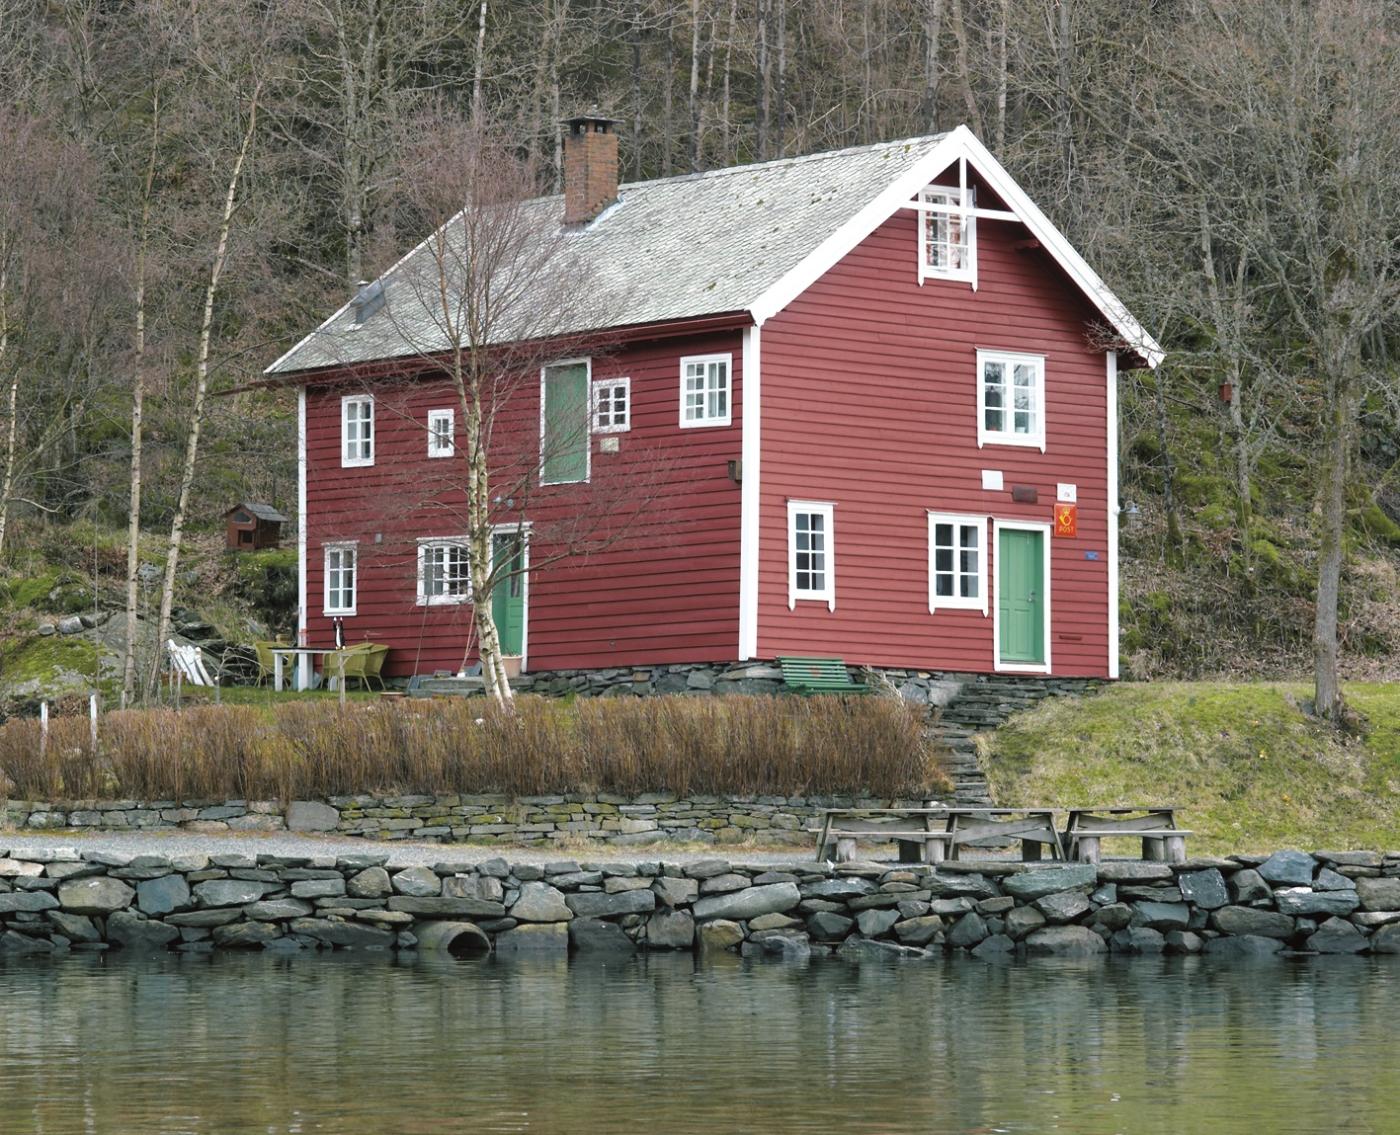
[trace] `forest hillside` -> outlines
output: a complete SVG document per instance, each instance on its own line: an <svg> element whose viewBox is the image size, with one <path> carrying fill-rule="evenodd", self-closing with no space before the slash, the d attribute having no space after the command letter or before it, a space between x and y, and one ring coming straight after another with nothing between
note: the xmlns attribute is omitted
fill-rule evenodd
<svg viewBox="0 0 1400 1135"><path fill-rule="evenodd" d="M562 117L592 105L620 120L625 179L653 178L938 131L967 122L1167 349L1162 367L1122 375L1123 643L1127 677L1302 676L1332 639L1346 675L1391 679L1400 667L1400 503L1396 344L1400 321L1400 8L1374 0L802 0L122 0L58 0L0 22L0 399L0 637L0 666L67 603L179 622L182 610L216 595L222 634L254 634L282 616L251 599L212 539L229 504L254 498L288 511L295 505L295 406L287 393L238 389L423 235L412 205L417 130L446 114L488 121L537 169L542 192L559 185Z"/></svg>

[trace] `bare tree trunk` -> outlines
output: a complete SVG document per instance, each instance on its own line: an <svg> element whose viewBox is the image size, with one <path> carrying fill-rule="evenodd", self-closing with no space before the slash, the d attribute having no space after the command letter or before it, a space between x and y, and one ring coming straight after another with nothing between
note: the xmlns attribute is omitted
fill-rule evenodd
<svg viewBox="0 0 1400 1135"><path fill-rule="evenodd" d="M1058 12L1058 27L1056 48L1057 68L1056 112L1056 128L1062 165L1063 186L1062 191L1068 197L1073 179L1074 158L1073 135L1071 119L1072 103L1071 81L1072 75L1071 0L1056 0Z"/></svg>
<svg viewBox="0 0 1400 1135"><path fill-rule="evenodd" d="M786 0L778 0L777 27L777 83L773 132L777 157L786 156L785 123L787 48L786 45Z"/></svg>
<svg viewBox="0 0 1400 1135"><path fill-rule="evenodd" d="M0 552L2 552L7 531L10 499L12 493L17 452L18 418L18 394L21 382L20 370L17 366L9 384L7 395L6 448L3 480L0 480ZM9 335L8 302L7 298L8 286L7 274L0 271L0 365L3 365L8 349Z"/></svg>
<svg viewBox="0 0 1400 1135"><path fill-rule="evenodd" d="M484 112L484 107L482 103L488 0L481 0L479 9L478 26L474 61L473 80L472 112L475 119L481 122Z"/></svg>
<svg viewBox="0 0 1400 1135"><path fill-rule="evenodd" d="M139 553L142 486L142 454L145 375L146 270L152 200L158 146L160 105L158 92L152 99L151 146L146 178L143 187L136 267L134 365L131 428L130 483L127 546L125 633L121 706L126 709L136 694L139 584Z"/></svg>
<svg viewBox="0 0 1400 1135"><path fill-rule="evenodd" d="M702 5L701 0L691 0L692 33L691 38L691 55L689 84L690 172L699 172L701 167L701 106L699 89L701 41Z"/></svg>
<svg viewBox="0 0 1400 1135"><path fill-rule="evenodd" d="M944 0L922 0L924 52L924 86L922 98L921 116L926 130L930 134L938 131L939 43Z"/></svg>
<svg viewBox="0 0 1400 1135"><path fill-rule="evenodd" d="M172 519L161 596L150 685L155 688L169 628L185 519L195 473L208 384L209 360L214 306L222 273L226 262L239 181L255 134L261 88L254 91L250 105L248 122L228 183L216 247L205 292L196 368L196 386L175 511Z"/></svg>
<svg viewBox="0 0 1400 1135"><path fill-rule="evenodd" d="M632 80L633 126L632 138L633 180L641 181L642 176L642 139L644 106L642 88L642 0L634 0L631 37L632 57Z"/></svg>
<svg viewBox="0 0 1400 1135"><path fill-rule="evenodd" d="M1346 485L1354 419L1354 395L1349 380L1344 379L1329 407L1326 422L1326 444L1319 486L1318 508L1320 517L1318 576L1313 643L1315 690L1315 713L1335 723L1340 721L1345 707L1340 686L1338 624L1341 580L1345 557Z"/></svg>
<svg viewBox="0 0 1400 1135"><path fill-rule="evenodd" d="M950 14L955 44L955 49L959 82L968 118L968 124L979 138L983 136L983 124L973 88L969 69L967 35L962 0L950 0L951 4Z"/></svg>
<svg viewBox="0 0 1400 1135"><path fill-rule="evenodd" d="M756 41L758 84L756 116L757 159L764 162L768 157L770 66L768 47L768 26L771 0L758 0Z"/></svg>
<svg viewBox="0 0 1400 1135"><path fill-rule="evenodd" d="M998 157L1003 157L1006 137L1007 90L1008 84L1008 48L1009 0L999 0L996 51L996 118L994 147Z"/></svg>
<svg viewBox="0 0 1400 1135"><path fill-rule="evenodd" d="M723 144L722 164L728 165L734 161L731 130L731 82L733 47L736 32L738 0L731 0L729 12L726 40L722 90L721 115L721 125Z"/></svg>
<svg viewBox="0 0 1400 1135"><path fill-rule="evenodd" d="M671 175L674 150L674 81L675 59L673 16L668 6L663 27L666 45L665 58L665 76L663 96L663 137L662 176Z"/></svg>
<svg viewBox="0 0 1400 1135"><path fill-rule="evenodd" d="M871 35L871 0L863 0L861 9L862 23L861 56L862 67L861 92L861 140L868 145L874 141L874 105L875 99L874 92Z"/></svg>

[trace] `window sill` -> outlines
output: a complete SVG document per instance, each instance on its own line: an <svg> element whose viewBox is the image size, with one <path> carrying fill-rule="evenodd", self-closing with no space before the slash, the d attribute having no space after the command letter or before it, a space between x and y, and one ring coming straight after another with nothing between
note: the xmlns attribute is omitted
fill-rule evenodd
<svg viewBox="0 0 1400 1135"><path fill-rule="evenodd" d="M940 611L969 611L986 617L988 613L988 606L980 601L974 602L967 602L945 601L930 604L929 610L930 614L936 614Z"/></svg>
<svg viewBox="0 0 1400 1135"><path fill-rule="evenodd" d="M455 606L467 605L471 602L470 596L424 597L419 596L415 605L426 607Z"/></svg>
<svg viewBox="0 0 1400 1135"><path fill-rule="evenodd" d="M720 428L732 426L732 416L723 418L690 420L682 420L679 427L683 429L698 428Z"/></svg>
<svg viewBox="0 0 1400 1135"><path fill-rule="evenodd" d="M1006 446L1039 449L1043 454L1046 450L1046 441L1043 436L1029 435L987 434L979 436L978 443L979 448L984 448L988 446Z"/></svg>
<svg viewBox="0 0 1400 1135"><path fill-rule="evenodd" d="M356 608L337 609L323 608L323 617L343 617L354 616L358 613Z"/></svg>
<svg viewBox="0 0 1400 1135"><path fill-rule="evenodd" d="M451 458L455 456L455 451L451 450L444 450L442 451L429 451L427 455L429 459L438 459Z"/></svg>
<svg viewBox="0 0 1400 1135"><path fill-rule="evenodd" d="M373 458L363 459L350 459L342 458L341 463L341 468L372 467L375 463Z"/></svg>

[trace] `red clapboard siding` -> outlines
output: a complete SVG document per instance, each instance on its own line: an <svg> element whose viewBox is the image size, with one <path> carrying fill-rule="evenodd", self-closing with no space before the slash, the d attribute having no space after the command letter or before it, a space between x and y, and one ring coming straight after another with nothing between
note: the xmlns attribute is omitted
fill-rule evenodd
<svg viewBox="0 0 1400 1135"><path fill-rule="evenodd" d="M805 653L840 655L850 663L992 672L996 565L992 558L990 613L928 609L928 510L1049 523L1059 481L1078 485L1078 538L1052 540L1050 662L1056 675L1108 676L1108 583L1106 370L1104 352L1091 346L1086 332L1098 315L1044 253L1013 247L1026 236L1018 225L978 222L979 284L918 279L915 214L901 210L763 327L759 657ZM980 347L1045 355L1047 450L977 444L975 353ZM791 498L835 502L836 605L802 601L788 610L786 501ZM994 493L981 488L982 469L1001 469L1006 489ZM1012 503L1012 485L1035 486L1038 504Z"/></svg>
<svg viewBox="0 0 1400 1135"><path fill-rule="evenodd" d="M644 484L647 501L624 539L588 555L532 567L528 581L527 667L537 670L730 660L737 651L740 489L728 476L727 461L739 459L742 400L741 335L735 331L633 344L594 362L592 378L631 377L631 430L592 438L592 484L534 489L523 503L522 517L535 525L530 550L532 565L541 565L557 551L560 528L571 514L636 510L628 485ZM332 620L323 614L324 543L357 539L361 556L356 615L345 617L346 641L372 640L392 646L385 673L401 676L452 668L473 657L470 606L418 606L416 540L461 533L463 460L427 458L427 411L455 407L456 399L446 379L405 377L376 385L376 465L367 468L340 467L340 398L356 388L313 387L307 398L308 642L315 647L331 644ZM733 354L731 427L679 429L680 357L721 352ZM521 382L491 444L492 481L504 495L538 462L539 386L537 374ZM601 453L602 436L619 438L619 454Z"/></svg>

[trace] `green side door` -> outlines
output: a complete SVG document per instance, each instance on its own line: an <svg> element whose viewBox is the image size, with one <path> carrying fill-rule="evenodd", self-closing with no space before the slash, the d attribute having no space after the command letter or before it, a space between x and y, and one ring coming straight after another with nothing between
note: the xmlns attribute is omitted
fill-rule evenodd
<svg viewBox="0 0 1400 1135"><path fill-rule="evenodd" d="M546 484L581 482L588 479L589 437L589 405L588 366L582 362L546 367L542 392L544 401L541 441L541 481Z"/></svg>
<svg viewBox="0 0 1400 1135"><path fill-rule="evenodd" d="M497 627L503 656L520 656L523 652L525 608L525 583L523 545L521 536L514 532L493 534L493 561L495 565L509 564L509 575L498 575L492 590L492 610Z"/></svg>
<svg viewBox="0 0 1400 1135"><path fill-rule="evenodd" d="M1045 661L1045 629L1044 532L1015 529L1000 529L997 549L1000 656L1002 664L1042 665Z"/></svg>

